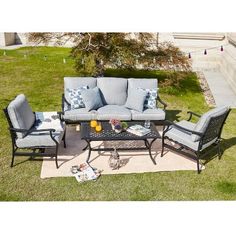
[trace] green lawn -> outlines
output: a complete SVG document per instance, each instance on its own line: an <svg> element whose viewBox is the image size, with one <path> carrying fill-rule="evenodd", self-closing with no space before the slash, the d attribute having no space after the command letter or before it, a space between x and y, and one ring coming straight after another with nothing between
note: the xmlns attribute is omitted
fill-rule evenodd
<svg viewBox="0 0 236 236"><path fill-rule="evenodd" d="M16 165L13 169L9 167L11 158L11 143L4 114L0 111L0 128L1 132L0 139L0 200L4 201L51 200L236 200L236 128L235 124L236 116L236 111L233 109L223 130L223 141L222 145L225 150L221 160L214 158L208 162L204 171L199 175L194 171L183 171L155 173L116 175L104 175L96 182L89 182L79 185L74 178L62 178L40 179L41 161L27 161L27 158L21 157L16 158ZM40 47L38 48L22 48L17 50L7 51L7 55L3 55L3 50L0 50L0 107L1 111L18 93L25 93L34 111L45 111L60 110L63 87L63 76L76 76L73 66L73 61L69 56L69 48L54 48ZM201 113L209 109L204 100L195 75L189 74L179 87L161 87L160 94L164 101L168 102L168 118L176 121L187 117L186 111L191 110ZM63 58L67 58L67 63L63 64Z"/></svg>

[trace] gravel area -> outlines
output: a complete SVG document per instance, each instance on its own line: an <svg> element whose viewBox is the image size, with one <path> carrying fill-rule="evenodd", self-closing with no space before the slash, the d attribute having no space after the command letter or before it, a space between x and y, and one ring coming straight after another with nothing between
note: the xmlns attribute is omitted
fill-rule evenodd
<svg viewBox="0 0 236 236"><path fill-rule="evenodd" d="M197 74L200 84L200 86L203 92L205 99L206 103L210 106L216 106L216 104L213 96L206 79L203 72L198 71L198 72L195 73Z"/></svg>

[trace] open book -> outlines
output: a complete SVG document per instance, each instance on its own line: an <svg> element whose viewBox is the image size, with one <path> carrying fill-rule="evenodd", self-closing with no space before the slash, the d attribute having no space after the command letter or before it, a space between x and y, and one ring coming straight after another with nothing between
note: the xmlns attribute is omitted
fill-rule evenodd
<svg viewBox="0 0 236 236"><path fill-rule="evenodd" d="M138 136L143 136L151 132L151 130L144 127L140 125L134 125L130 127L127 129L127 132L129 132Z"/></svg>
<svg viewBox="0 0 236 236"><path fill-rule="evenodd" d="M90 180L95 180L102 174L98 170L93 168L87 163L83 163L78 166L74 166L72 167L73 171L72 172L78 182L84 182ZM74 170L77 169L77 171Z"/></svg>

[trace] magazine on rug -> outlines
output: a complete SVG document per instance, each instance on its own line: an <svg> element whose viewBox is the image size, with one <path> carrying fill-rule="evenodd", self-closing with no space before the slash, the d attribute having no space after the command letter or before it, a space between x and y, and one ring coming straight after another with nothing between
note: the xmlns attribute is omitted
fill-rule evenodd
<svg viewBox="0 0 236 236"><path fill-rule="evenodd" d="M72 173L75 177L78 182L83 182L91 180L95 180L101 175L100 171L96 169L91 167L86 161L85 163L83 163L78 166L72 166L71 171Z"/></svg>
<svg viewBox="0 0 236 236"><path fill-rule="evenodd" d="M140 125L134 125L130 127L126 130L129 132L138 136L143 136L151 132L151 130L144 127Z"/></svg>

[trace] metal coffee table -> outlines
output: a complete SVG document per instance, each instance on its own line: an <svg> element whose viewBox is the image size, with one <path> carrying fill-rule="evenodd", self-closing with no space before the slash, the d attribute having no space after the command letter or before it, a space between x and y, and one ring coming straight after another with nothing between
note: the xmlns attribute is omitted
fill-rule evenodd
<svg viewBox="0 0 236 236"><path fill-rule="evenodd" d="M87 142L87 146L82 150L84 150L88 149L88 155L87 162L89 162L91 151L111 151L115 149L111 147L107 148L92 148L91 146L91 142L94 141L134 141L139 140L144 141L143 146L122 148L116 148L117 151L122 150L122 151L133 150L148 150L151 160L156 166L156 162L152 155L151 150L152 145L155 140L157 139L161 139L161 137L158 131L155 126L152 122L150 127L151 131L149 134L142 136L141 137L130 133L125 131L120 133L116 133L112 128L109 122L102 122L101 121L103 130L101 132L97 132L92 128L90 127L90 123L88 122L82 122L81 125L81 139L85 140ZM136 124L144 125L144 122L127 122L129 127Z"/></svg>

